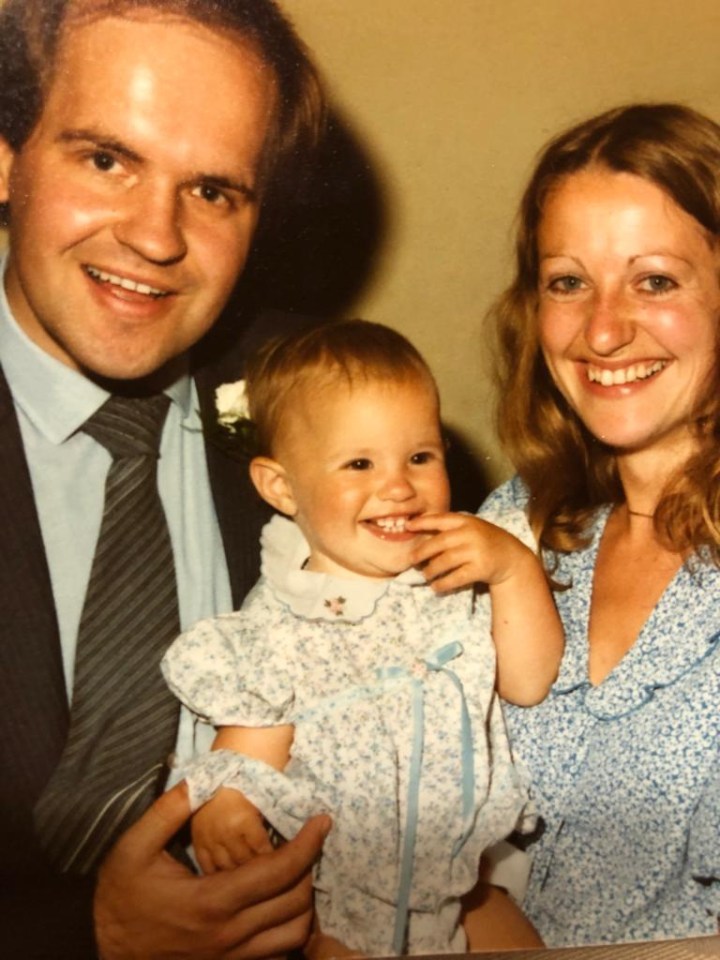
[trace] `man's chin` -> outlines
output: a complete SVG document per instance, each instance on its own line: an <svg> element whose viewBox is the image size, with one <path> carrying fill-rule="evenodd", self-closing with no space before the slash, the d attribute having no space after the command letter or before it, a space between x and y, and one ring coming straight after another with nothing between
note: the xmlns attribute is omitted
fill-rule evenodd
<svg viewBox="0 0 720 960"><path fill-rule="evenodd" d="M174 356L168 359L158 358L152 360L147 357L130 359L126 358L109 363L107 357L100 362L94 362L90 365L81 365L80 370L86 377L112 393L136 393L140 394L160 392L174 382L188 370L188 357L186 352L178 356Z"/></svg>

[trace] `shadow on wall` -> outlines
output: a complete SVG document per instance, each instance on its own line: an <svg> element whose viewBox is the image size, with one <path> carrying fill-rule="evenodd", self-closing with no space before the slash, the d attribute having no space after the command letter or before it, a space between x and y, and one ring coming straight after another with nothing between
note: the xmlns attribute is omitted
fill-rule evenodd
<svg viewBox="0 0 720 960"><path fill-rule="evenodd" d="M452 494L451 508L455 511L475 512L491 491L493 486L485 474L476 457L465 443L459 433L446 427L444 431L448 439L448 446L446 456L446 463Z"/></svg>
<svg viewBox="0 0 720 960"><path fill-rule="evenodd" d="M217 356L229 351L240 333L249 350L263 338L261 328L270 311L280 310L303 316L329 318L347 316L367 283L371 280L383 248L387 225L386 206L382 185L369 154L341 116L335 112L330 115L327 135L312 165L291 180L279 184L263 216L246 270L222 317L203 346ZM480 466L458 433L451 433L447 459L453 494L453 509L475 512L490 488ZM243 317L257 318L244 330ZM276 327L280 319L275 315L272 321Z"/></svg>
<svg viewBox="0 0 720 960"><path fill-rule="evenodd" d="M336 112L330 118L327 134L314 163L295 180L279 184L275 197L264 213L250 260L238 293L243 301L323 317L335 317L345 315L371 278L382 248L386 227L385 201L381 184L368 154L347 124Z"/></svg>
<svg viewBox="0 0 720 960"><path fill-rule="evenodd" d="M363 289L370 280L382 248L386 226L385 201L379 179L368 154L347 123L335 112L331 112L325 137L312 163L293 173L292 177L274 184L267 201L245 271L218 321L193 354L201 363L210 358L220 362L241 339L249 349L262 340L261 327L270 310L277 322L277 311L284 311L299 317L331 319L346 315Z"/></svg>

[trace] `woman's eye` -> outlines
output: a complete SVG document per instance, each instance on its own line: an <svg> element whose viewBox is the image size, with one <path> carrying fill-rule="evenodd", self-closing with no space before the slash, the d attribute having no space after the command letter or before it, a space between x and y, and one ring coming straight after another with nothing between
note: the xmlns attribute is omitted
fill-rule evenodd
<svg viewBox="0 0 720 960"><path fill-rule="evenodd" d="M555 277L549 280L547 284L547 289L555 293L564 294L573 293L583 288L583 282L581 278L575 275L563 275L565 276Z"/></svg>
<svg viewBox="0 0 720 960"><path fill-rule="evenodd" d="M652 275L642 279L641 286L651 293L665 293L677 288L677 283L669 277L662 275Z"/></svg>
<svg viewBox="0 0 720 960"><path fill-rule="evenodd" d="M346 463L346 469L360 471L370 469L372 465L371 460L364 458L359 458Z"/></svg>

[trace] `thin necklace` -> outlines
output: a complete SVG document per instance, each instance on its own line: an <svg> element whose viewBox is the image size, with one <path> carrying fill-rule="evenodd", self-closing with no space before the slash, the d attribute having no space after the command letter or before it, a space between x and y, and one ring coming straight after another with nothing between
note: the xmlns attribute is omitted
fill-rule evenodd
<svg viewBox="0 0 720 960"><path fill-rule="evenodd" d="M646 518L650 519L654 519L654 514L652 514L631 510L626 504L627 511L629 515L633 516Z"/></svg>

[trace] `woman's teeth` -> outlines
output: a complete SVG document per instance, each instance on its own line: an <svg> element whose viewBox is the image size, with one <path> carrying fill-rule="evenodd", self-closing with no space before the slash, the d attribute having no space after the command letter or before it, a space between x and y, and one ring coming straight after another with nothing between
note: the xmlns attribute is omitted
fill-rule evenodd
<svg viewBox="0 0 720 960"><path fill-rule="evenodd" d="M590 382L595 382L605 386L623 385L646 379L661 371L667 365L667 361L656 361L652 363L637 363L623 369L611 370L588 365L587 371Z"/></svg>

